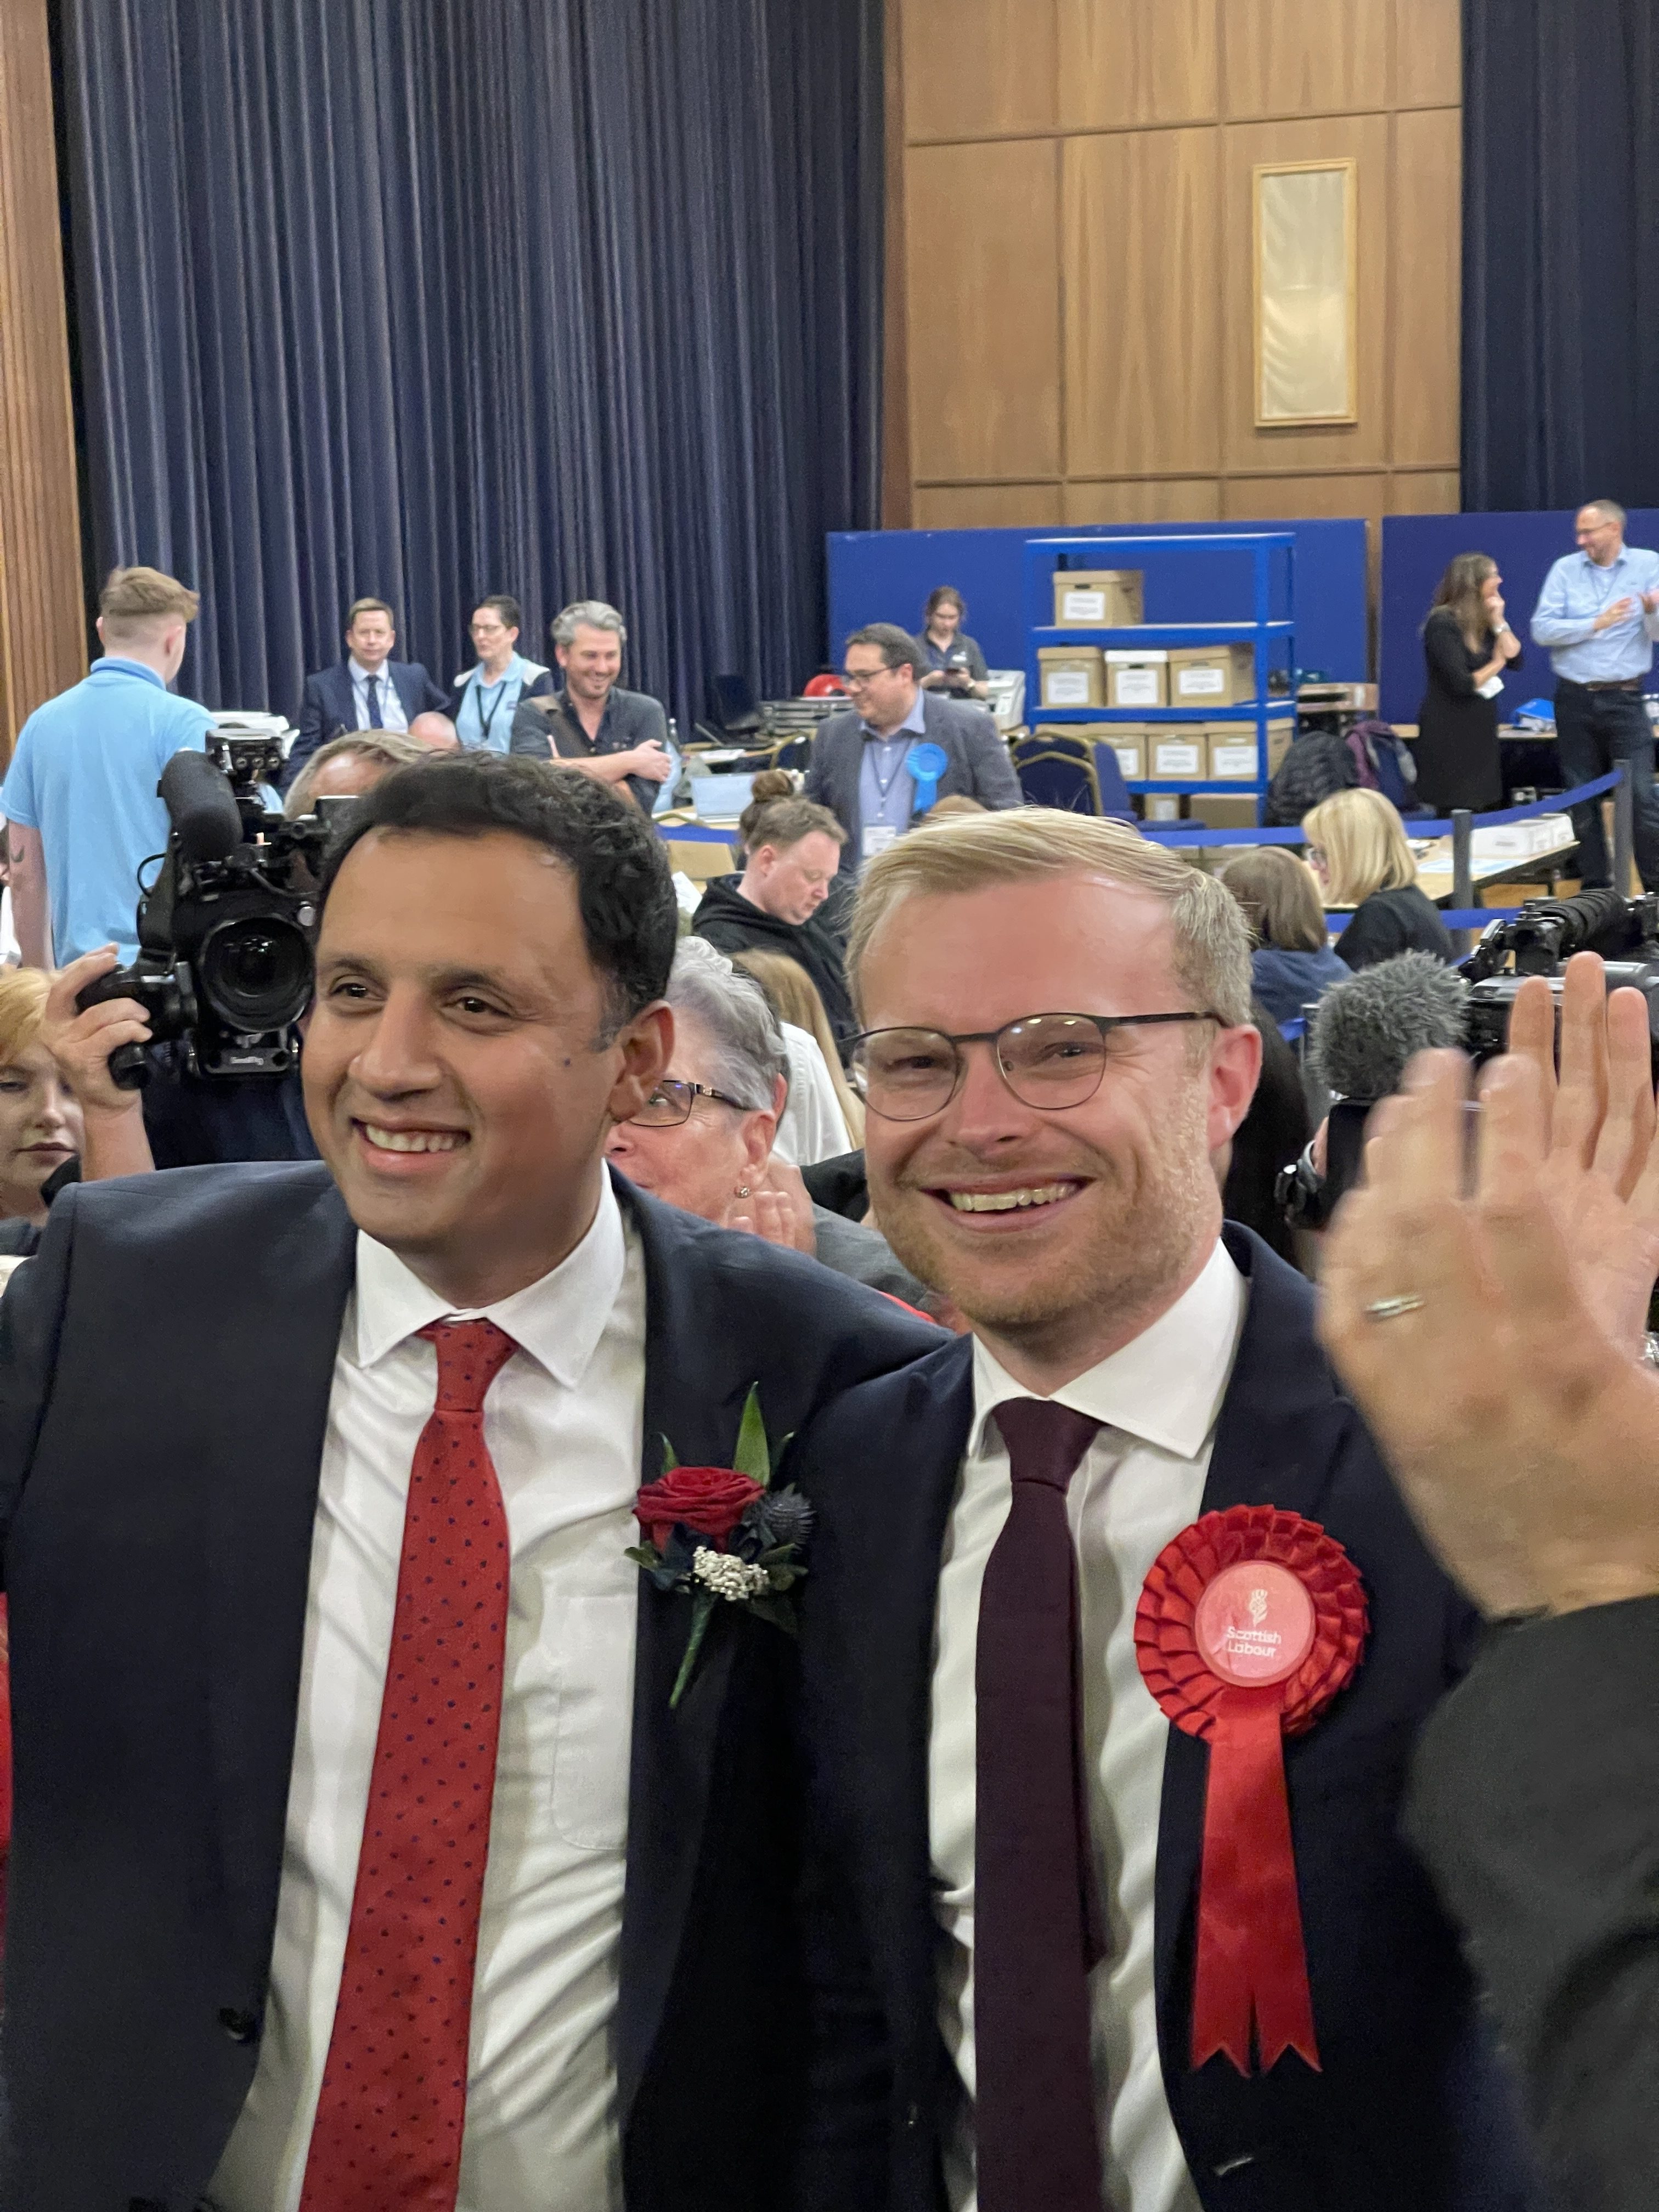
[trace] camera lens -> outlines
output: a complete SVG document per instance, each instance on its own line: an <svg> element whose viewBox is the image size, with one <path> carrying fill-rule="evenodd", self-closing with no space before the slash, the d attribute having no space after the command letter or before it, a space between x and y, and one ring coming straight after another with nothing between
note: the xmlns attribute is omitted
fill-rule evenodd
<svg viewBox="0 0 1659 2212"><path fill-rule="evenodd" d="M306 936L296 926L279 917L247 917L219 924L204 939L197 963L201 991L214 1012L228 1027L247 1034L280 1029L298 1019L310 1001L313 976L313 954Z"/></svg>

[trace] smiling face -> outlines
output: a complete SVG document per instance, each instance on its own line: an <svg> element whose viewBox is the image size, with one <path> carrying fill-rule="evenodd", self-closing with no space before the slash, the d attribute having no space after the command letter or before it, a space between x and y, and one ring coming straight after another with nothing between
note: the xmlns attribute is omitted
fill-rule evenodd
<svg viewBox="0 0 1659 2212"><path fill-rule="evenodd" d="M672 1035L666 1008L647 1009L602 1044L610 1020L604 979L586 951L573 874L550 852L510 831L466 837L374 830L349 853L326 902L319 942L317 994L302 1054L306 1104L313 1133L358 1226L397 1253L422 1280L462 1308L489 1304L543 1276L580 1241L598 1205L604 1145L612 1122L636 1111L662 1070Z"/></svg>
<svg viewBox="0 0 1659 2212"><path fill-rule="evenodd" d="M44 1045L38 1042L23 1048L0 1068L0 1216L43 1221L46 1212L39 1194L46 1179L82 1148L84 1127L80 1105L59 1079L54 1061Z"/></svg>
<svg viewBox="0 0 1659 2212"><path fill-rule="evenodd" d="M1574 532L1580 548L1595 565L1608 565L1616 559L1622 544L1623 524L1598 507L1589 505L1578 512Z"/></svg>
<svg viewBox="0 0 1659 2212"><path fill-rule="evenodd" d="M556 656L565 678L565 689L573 698L592 704L603 704L620 677L622 641L616 631L580 623L570 646L556 645Z"/></svg>
<svg viewBox="0 0 1659 2212"><path fill-rule="evenodd" d="M718 1224L726 1222L740 1185L757 1185L766 1171L777 1123L771 1113L745 1112L717 1100L696 1096L687 1121L666 1127L619 1125L611 1133L605 1151L618 1170L645 1192ZM676 1016L673 1054L667 1072L672 1077L722 1089L707 1031L697 1018L682 1012Z"/></svg>
<svg viewBox="0 0 1659 2212"><path fill-rule="evenodd" d="M1181 1024L1110 1031L1107 1068L1092 1098L1064 1111L1031 1108L1009 1091L988 1045L965 1047L965 1075L948 1106L921 1121L867 1118L866 1148L872 1203L886 1237L910 1270L954 1302L1010 1370L1032 1387L1049 1390L1096 1364L1157 1319L1203 1267L1218 1231L1221 1207L1209 1155L1231 1139L1249 1103L1261 1060L1255 1030ZM866 1028L921 1025L954 1035L990 1030L1037 1012L1125 1014L1178 1011L1193 1004L1175 975L1170 908L1156 896L1077 872L946 896L909 896L894 907L868 944L860 977Z"/></svg>

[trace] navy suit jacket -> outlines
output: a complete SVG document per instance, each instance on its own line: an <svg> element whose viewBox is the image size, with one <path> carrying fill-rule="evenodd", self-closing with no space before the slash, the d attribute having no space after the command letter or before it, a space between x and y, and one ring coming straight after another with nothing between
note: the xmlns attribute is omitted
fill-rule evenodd
<svg viewBox="0 0 1659 2212"><path fill-rule="evenodd" d="M1476 1620L1423 1547L1352 1406L1343 1400L1313 1335L1310 1288L1247 1231L1228 1228L1228 1247L1250 1279L1247 1320L1217 1431L1202 1509L1268 1503L1319 1522L1346 1547L1364 1577L1371 1608L1371 1638L1355 1679L1310 1735L1285 1745L1285 1765L1321 2073L1289 2054L1266 2077L1243 2079L1221 2056L1193 2072L1189 2055L1194 1915L1208 1753L1203 1743L1172 1729L1165 1761L1156 1875L1155 1966L1160 2049L1170 2106L1206 2212L1507 2212L1531 2202L1512 2084L1483 2041L1454 1933L1396 1828L1407 1762L1419 1727L1470 1659ZM816 2073L799 2202L816 2212L936 2212L942 2138L954 2123L961 2093L938 2027L937 1934L930 1878L927 1753L939 1563L972 1416L972 1343L957 1338L909 1367L845 1394L800 1441L792 1471L819 1507L802 1613L802 1725L815 1874L810 1944Z"/></svg>
<svg viewBox="0 0 1659 2212"><path fill-rule="evenodd" d="M936 691L921 691L925 727L921 739L939 744L948 763L938 782L935 797L960 793L974 797L990 810L1012 809L1024 805L1024 796L1006 744L988 710L975 704L949 700ZM866 742L858 713L849 710L827 716L815 732L804 795L830 808L848 834L839 865L843 874L856 874L861 861L860 784Z"/></svg>
<svg viewBox="0 0 1659 2212"><path fill-rule="evenodd" d="M322 744L359 727L358 711L348 665L343 659L307 678L298 732L283 771L283 786L285 790L310 757ZM422 711L448 712L449 696L436 686L423 665L387 660L381 673L390 679L409 722Z"/></svg>
<svg viewBox="0 0 1659 2212"><path fill-rule="evenodd" d="M283 1852L319 1470L342 1313L354 1275L355 1231L325 1169L286 1164L197 1169L67 1190L0 1307L0 1544L9 1601L16 1785L0 2039L0 2202L9 2212L191 2212L215 2169L252 2083L263 2021ZM653 2212L753 2212L777 2203L784 2134L799 2109L802 2006L791 1933L793 1816L789 1722L795 1647L778 1631L731 1610L717 1617L679 1710L669 1710L690 1607L641 1585L620 2004L613 2028L627 2203ZM771 1435L799 1431L834 1394L937 1343L937 1330L812 1261L703 1224L617 1185L643 1244L647 1307L642 1480L660 1474L665 1436L686 1463L730 1464L744 1400L756 1382Z"/></svg>

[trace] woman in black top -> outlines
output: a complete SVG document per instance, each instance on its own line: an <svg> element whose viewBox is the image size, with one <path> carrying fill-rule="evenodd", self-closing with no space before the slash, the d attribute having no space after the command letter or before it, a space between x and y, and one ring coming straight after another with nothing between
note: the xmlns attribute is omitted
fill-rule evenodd
<svg viewBox="0 0 1659 2212"><path fill-rule="evenodd" d="M981 647L962 629L967 616L966 602L954 587L942 585L931 592L924 611L924 626L917 640L927 665L919 677L923 688L942 690L953 697L983 700L988 692L988 671Z"/></svg>
<svg viewBox="0 0 1659 2212"><path fill-rule="evenodd" d="M1302 821L1308 861L1322 884L1327 908L1352 907L1354 915L1334 948L1338 957L1352 969L1364 969L1410 950L1426 951L1449 965L1456 958L1454 945L1435 907L1416 884L1416 865L1399 813L1381 793L1361 787L1336 793L1312 810Z"/></svg>
<svg viewBox="0 0 1659 2212"><path fill-rule="evenodd" d="M1503 805L1497 695L1482 696L1482 688L1521 663L1521 643L1506 623L1498 564L1482 553L1455 556L1445 572L1423 629L1428 685L1419 711L1418 794L1442 814L1456 808L1482 811Z"/></svg>

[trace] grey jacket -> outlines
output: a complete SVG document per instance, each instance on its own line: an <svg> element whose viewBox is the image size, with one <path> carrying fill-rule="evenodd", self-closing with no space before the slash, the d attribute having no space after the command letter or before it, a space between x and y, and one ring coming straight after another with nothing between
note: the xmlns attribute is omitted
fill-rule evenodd
<svg viewBox="0 0 1659 2212"><path fill-rule="evenodd" d="M938 744L946 752L948 764L937 786L937 797L964 793L990 809L1014 808L1024 803L1020 787L1005 744L990 714L982 708L923 691L924 740ZM849 710L828 716L817 731L804 795L831 810L848 834L840 858L842 872L856 873L860 849L860 782L865 741L858 713Z"/></svg>

